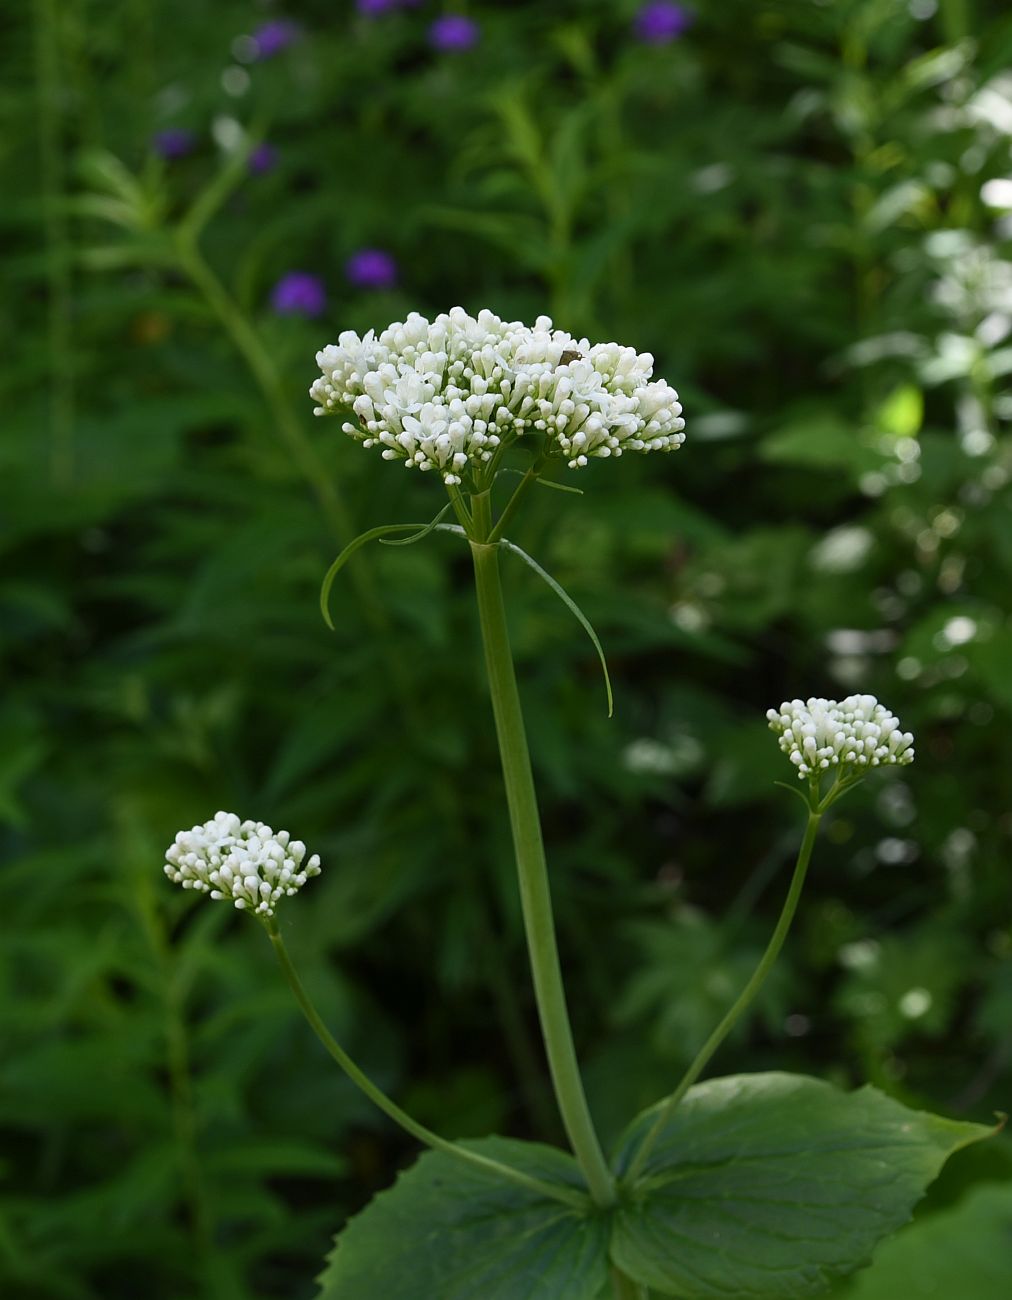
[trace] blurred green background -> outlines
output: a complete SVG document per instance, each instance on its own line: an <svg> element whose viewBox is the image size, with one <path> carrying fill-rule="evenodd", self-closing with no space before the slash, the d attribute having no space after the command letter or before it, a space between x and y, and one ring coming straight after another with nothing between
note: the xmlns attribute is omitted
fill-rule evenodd
<svg viewBox="0 0 1012 1300"><path fill-rule="evenodd" d="M746 976L777 914L800 824L764 709L794 695L876 692L917 735L917 765L850 795L827 827L795 937L749 1024L721 1051L715 1070L794 1068L851 1085L868 1079L910 1103L985 1121L1012 1096L1012 755L1012 390L1012 19L1005 5L974 0L695 0L691 8L600 0L441 4L36 0L6 13L0 119L3 233L0 644L7 686L0 707L0 838L5 936L0 955L0 1288L11 1300L308 1296L330 1237L414 1152L338 1075L300 1019L258 930L227 906L196 905L161 876L162 853L176 831L225 808L290 829L324 857L324 875L281 914L289 944L327 1018L369 1071L421 1120L450 1136L503 1132L559 1141L534 1020L466 553L450 538L362 553L335 588L336 636L319 619L318 583L343 538L379 523L432 517L439 485L386 464L310 413L314 351L339 333L462 304L649 349L685 404L688 442L677 455L594 463L576 478L584 497L537 492L514 534L581 601L609 652L618 708L609 722L592 647L560 604L520 565L506 575L577 1037L604 1138L670 1086ZM1004 1137L955 1159L926 1206L977 1252L979 1183L1012 1225L1012 1142Z"/></svg>

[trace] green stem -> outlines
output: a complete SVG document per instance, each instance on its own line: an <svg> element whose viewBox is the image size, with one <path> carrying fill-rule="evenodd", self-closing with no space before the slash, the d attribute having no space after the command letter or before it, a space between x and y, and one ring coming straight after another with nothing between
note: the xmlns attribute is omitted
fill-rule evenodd
<svg viewBox="0 0 1012 1300"><path fill-rule="evenodd" d="M540 473L539 466L532 466L525 474L506 505L494 527L488 536L488 543L498 542L503 535L507 526L515 515L519 507L530 488L536 483Z"/></svg>
<svg viewBox="0 0 1012 1300"><path fill-rule="evenodd" d="M285 396L284 387L276 366L258 334L201 254L192 239L180 236L176 241L176 253L181 267L218 317L235 346L246 362L264 394L281 437L287 446L295 464L311 486L336 539L343 545L353 536L354 530L350 514L336 484L324 465Z"/></svg>
<svg viewBox="0 0 1012 1300"><path fill-rule="evenodd" d="M512 1181L541 1196L546 1196L583 1210L587 1208L587 1198L575 1188L571 1190L526 1174L496 1160L486 1157L441 1137L416 1121L381 1091L344 1051L323 1022L304 987L285 946L275 922L271 918L266 927L279 964L301 1010L324 1048L356 1086L384 1113L413 1137L433 1149L452 1156L486 1172Z"/></svg>
<svg viewBox="0 0 1012 1300"><path fill-rule="evenodd" d="M478 540L471 543L480 621L519 879L520 895L536 999L552 1080L566 1132L595 1202L603 1207L615 1203L615 1185L606 1163L591 1118L578 1065L567 1008L556 941L549 884L534 783L509 639L498 562L498 548ZM473 497L475 523L479 538L488 536L489 512L487 493Z"/></svg>
<svg viewBox="0 0 1012 1300"><path fill-rule="evenodd" d="M656 1142L673 1112L752 1001L765 981L783 946L797 909L821 818L821 812L810 811L787 897L771 939L756 969L740 995L696 1056L676 1089L659 1109L656 1118L633 1159L623 1179L626 1184L633 1183L643 1168Z"/></svg>

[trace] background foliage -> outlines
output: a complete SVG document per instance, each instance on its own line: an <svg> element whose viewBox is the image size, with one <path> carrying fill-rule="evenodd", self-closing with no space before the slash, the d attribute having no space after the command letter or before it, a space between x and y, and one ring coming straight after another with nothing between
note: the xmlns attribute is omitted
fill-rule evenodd
<svg viewBox="0 0 1012 1300"><path fill-rule="evenodd" d="M879 693L919 738L916 767L848 798L827 829L797 935L756 1016L723 1051L717 1069L793 1068L849 1084L869 1079L907 1102L983 1121L1008 1102L1012 1071L1012 915L1009 908L1012 528L1011 16L984 0L698 0L689 29L664 45L637 39L634 3L470 4L479 40L458 53L432 48L433 2L364 15L350 5L37 0L9 17L0 100L5 242L0 463L0 645L5 671L0 757L5 940L0 958L0 1282L11 1297L308 1297L332 1232L414 1154L341 1080L298 1018L259 935L229 908L192 905L161 878L161 852L176 830L225 807L293 829L324 857L325 873L282 918L320 1007L369 1071L422 1119L452 1137L492 1131L558 1141L532 1011L466 558L447 538L361 556L335 591L336 637L319 621L317 585L342 536L377 523L432 516L440 495L310 417L312 352L339 332L460 303L648 348L684 398L689 441L679 455L594 464L578 478L584 498L537 493L516 535L579 599L603 636L616 682L617 718L607 721L592 648L548 591L518 566L509 591L578 1038L605 1138L670 1085L742 981L775 916L799 825L763 710L796 694ZM956 1158L928 1206L973 1253L974 1205L1007 1214L1012 1157L1002 1140ZM321 277L328 303L317 319L273 309L272 288L294 269ZM397 259L398 283L375 290L349 282L346 259L371 246ZM242 37L278 17L301 27L270 59ZM274 147L273 167L251 172L243 152L247 131ZM156 132L192 131L184 157L159 158Z"/></svg>

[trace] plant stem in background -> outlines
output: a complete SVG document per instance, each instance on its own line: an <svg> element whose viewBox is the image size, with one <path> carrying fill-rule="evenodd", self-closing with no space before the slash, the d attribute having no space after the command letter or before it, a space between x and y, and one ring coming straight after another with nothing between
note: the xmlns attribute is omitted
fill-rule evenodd
<svg viewBox="0 0 1012 1300"><path fill-rule="evenodd" d="M556 940L549 884L532 770L508 634L496 546L479 540L471 542L480 622L518 871L521 901L535 993L550 1071L566 1132L595 1202L602 1207L615 1203L615 1187L592 1122L577 1061L565 997ZM488 493L473 497L477 537L488 537L490 530Z"/></svg>
<svg viewBox="0 0 1012 1300"><path fill-rule="evenodd" d="M413 1137L433 1149L452 1156L495 1176L512 1181L541 1196L546 1196L582 1210L587 1208L587 1198L574 1188L570 1190L562 1186L544 1181L441 1137L416 1121L381 1091L344 1051L323 1022L304 987L287 951L276 924L271 917L266 927L281 969L306 1019L324 1048L356 1086L384 1113Z"/></svg>
<svg viewBox="0 0 1012 1300"><path fill-rule="evenodd" d="M810 811L787 897L771 939L755 971L736 1001L720 1022L692 1062L676 1089L660 1107L653 1123L622 1180L631 1185L641 1171L671 1114L701 1073L754 998L765 981L783 946L798 906L821 819L821 812Z"/></svg>
<svg viewBox="0 0 1012 1300"><path fill-rule="evenodd" d="M36 79L38 104L38 134L41 195L46 254L48 355L50 368L48 387L50 406L50 471L55 487L66 488L72 482L74 466L74 384L71 338L71 252L63 206L65 197L63 191L64 167L60 103L62 88L59 60L57 17L54 0L35 0Z"/></svg>
<svg viewBox="0 0 1012 1300"><path fill-rule="evenodd" d="M314 446L285 397L283 382L259 335L191 240L181 238L176 240L176 253L181 267L218 317L235 346L248 365L263 393L282 439L288 448L295 464L311 486L335 538L343 545L352 537L354 530L350 513L335 481L319 457Z"/></svg>

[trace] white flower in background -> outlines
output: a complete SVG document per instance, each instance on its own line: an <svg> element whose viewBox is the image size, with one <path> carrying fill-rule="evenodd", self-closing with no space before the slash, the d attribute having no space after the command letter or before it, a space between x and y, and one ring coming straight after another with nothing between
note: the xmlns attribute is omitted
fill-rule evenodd
<svg viewBox="0 0 1012 1300"><path fill-rule="evenodd" d="M800 778L807 778L834 767L841 768L841 775L848 775L866 767L909 764L914 758L912 733L902 731L898 720L870 694L850 695L840 702L821 698L783 702L778 710L771 709L767 712L770 728L779 735L779 747L796 767Z"/></svg>
<svg viewBox="0 0 1012 1300"><path fill-rule="evenodd" d="M271 916L280 897L294 895L311 877L320 874L320 858L314 854L304 863L306 844L291 839L287 831L275 832L264 823L241 819L235 814L219 811L213 819L178 834L166 853L165 875L184 888L207 893L214 899L231 899L237 909L248 909L262 916Z"/></svg>
<svg viewBox="0 0 1012 1300"><path fill-rule="evenodd" d="M641 452L676 449L685 440L678 395L665 381L652 379L654 357L614 343L593 344L554 328L549 317L539 317L533 326L504 321L486 309L473 318L457 306L431 322L416 313L378 334L346 332L316 355L323 375L310 388L319 416L350 407L359 423L344 423L343 430L367 447L380 446L384 457L423 470L437 469L447 484L458 484L468 469L481 471L500 451L527 433L538 434L575 469L586 465L590 457L620 456L625 449Z"/></svg>

